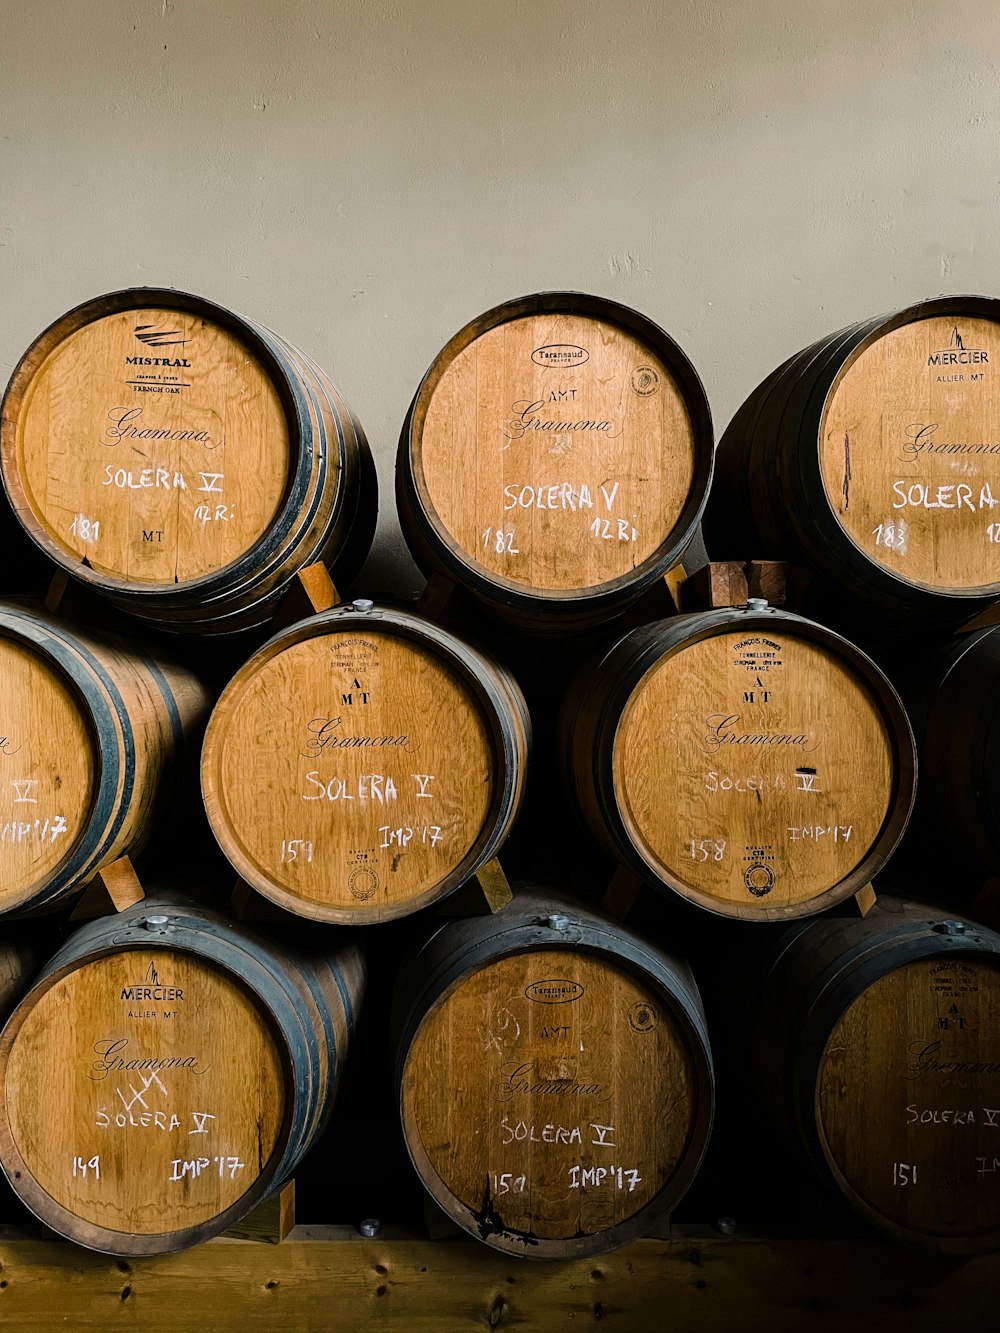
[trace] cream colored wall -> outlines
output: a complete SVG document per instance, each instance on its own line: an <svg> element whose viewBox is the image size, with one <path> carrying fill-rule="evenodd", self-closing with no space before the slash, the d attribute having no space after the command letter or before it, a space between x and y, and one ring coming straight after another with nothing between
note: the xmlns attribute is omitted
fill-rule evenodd
<svg viewBox="0 0 1000 1333"><path fill-rule="evenodd" d="M748 391L791 351L846 323L941 292L997 292L1000 7L963 0L744 0L733 3L573 0L4 0L0 53L0 374L5 380L26 344L50 321L80 300L124 285L171 285L210 297L274 328L325 365L364 423L378 460L384 502L368 586L407 591L420 579L402 560L392 500L392 468L399 427L412 392L441 344L468 319L504 299L545 288L588 290L640 308L678 339L704 378L719 431Z"/></svg>

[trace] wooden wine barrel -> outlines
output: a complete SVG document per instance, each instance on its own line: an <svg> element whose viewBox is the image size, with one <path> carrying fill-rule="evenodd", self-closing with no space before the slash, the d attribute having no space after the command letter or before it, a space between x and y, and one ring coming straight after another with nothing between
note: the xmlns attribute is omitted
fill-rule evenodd
<svg viewBox="0 0 1000 1333"><path fill-rule="evenodd" d="M583 818L614 856L645 879L715 913L747 920L774 920L816 913L859 890L888 859L904 831L914 798L916 762L912 732L897 694L875 664L849 642L822 626L760 604L681 616L633 630L614 643L597 663L585 666L571 686L562 710L560 744L567 781Z"/></svg>
<svg viewBox="0 0 1000 1333"><path fill-rule="evenodd" d="M299 568L322 559L343 587L358 571L372 542L376 513L376 483L370 453L359 425L326 376L309 359L275 334L202 298L167 290L140 287L89 300L59 319L36 340L21 360L7 389L0 428L0 464L7 495L28 534L62 569L132 614L171 631L225 634L266 624Z"/></svg>
<svg viewBox="0 0 1000 1333"><path fill-rule="evenodd" d="M36 911L80 890L105 866L124 853L138 854L152 832L161 801L171 793L186 738L189 743L206 718L210 702L206 689L188 669L141 651L135 644L115 636L85 632L35 608L10 602L0 604L0 676L4 709L0 750L0 865L0 914Z"/></svg>
<svg viewBox="0 0 1000 1333"><path fill-rule="evenodd" d="M942 918L934 909L893 905L883 899L867 919L819 919L796 926L783 939L763 989L756 1021L754 1060L760 1096L778 1128L827 1181L833 1183L866 1219L898 1239L955 1254L1000 1248L1000 936L980 926Z"/></svg>
<svg viewBox="0 0 1000 1333"><path fill-rule="evenodd" d="M557 894L536 889L518 895L495 916L455 920L435 931L403 970L394 1006L396 1065L403 1130L412 1162L429 1193L456 1223L494 1249L530 1258L569 1258L606 1252L643 1234L684 1195L703 1158L712 1122L714 1089L711 1055L700 998L688 966L621 926Z"/></svg>
<svg viewBox="0 0 1000 1333"><path fill-rule="evenodd" d="M329 1112L363 989L363 961L357 946L330 942L308 955L270 939L266 943L245 928L188 903L148 900L118 916L95 921L73 935L49 963L0 1036L0 1162L17 1195L48 1227L88 1248L121 1255L161 1254L183 1248L226 1230L286 1179L317 1136Z"/></svg>
<svg viewBox="0 0 1000 1333"><path fill-rule="evenodd" d="M37 939L32 933L24 930L15 931L8 928L0 944L0 1023L4 1022L40 970L41 960Z"/></svg>
<svg viewBox="0 0 1000 1333"><path fill-rule="evenodd" d="M1000 874L1000 716L997 709L997 692L1000 687L1000 627L992 627L958 637L943 654L912 661L909 681L902 685L916 733L922 774L919 808L949 864L995 875Z"/></svg>
<svg viewBox="0 0 1000 1333"><path fill-rule="evenodd" d="M894 614L921 612L961 617L1000 595L995 547L1000 541L1000 516L995 524L993 510L1000 501L1000 407L989 386L993 366L1000 364L1000 302L992 298L958 295L921 302L897 313L850 326L800 352L767 378L739 410L720 441L715 484L705 523L706 542L713 558L770 556L800 561L849 596Z"/></svg>
<svg viewBox="0 0 1000 1333"><path fill-rule="evenodd" d="M653 585L677 560L697 527L708 493L713 463L713 434L708 402L695 370L675 342L644 316L614 302L577 293L542 293L506 303L472 321L449 341L422 380L403 428L397 461L397 501L403 531L420 566L464 586L496 613L529 628L574 628L612 618Z"/></svg>
<svg viewBox="0 0 1000 1333"><path fill-rule="evenodd" d="M210 823L223 852L250 886L290 912L318 920L360 925L387 920L416 911L454 891L498 852L521 806L529 748L529 719L519 687L503 667L455 636L408 612L378 608L361 599L282 631L249 660L224 691L209 721L202 757L202 790Z"/></svg>

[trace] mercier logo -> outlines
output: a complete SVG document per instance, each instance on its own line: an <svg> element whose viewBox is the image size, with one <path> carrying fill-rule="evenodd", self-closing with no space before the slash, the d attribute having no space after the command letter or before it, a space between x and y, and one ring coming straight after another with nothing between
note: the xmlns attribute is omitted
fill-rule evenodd
<svg viewBox="0 0 1000 1333"><path fill-rule="evenodd" d="M962 335L956 324L952 331L947 348L939 349L931 352L928 357L927 366L967 365L972 364L987 364L989 360L988 352L983 349L967 348Z"/></svg>
<svg viewBox="0 0 1000 1333"><path fill-rule="evenodd" d="M184 997L183 988L165 985L160 982L155 963L150 962L141 984L122 987L120 997L121 1001L133 1002L142 1000L163 1002L182 1001Z"/></svg>

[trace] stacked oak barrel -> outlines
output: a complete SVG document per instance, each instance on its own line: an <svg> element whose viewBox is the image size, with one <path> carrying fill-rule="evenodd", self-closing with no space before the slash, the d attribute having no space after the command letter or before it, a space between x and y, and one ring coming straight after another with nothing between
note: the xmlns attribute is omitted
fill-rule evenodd
<svg viewBox="0 0 1000 1333"><path fill-rule="evenodd" d="M897 1239L958 1253L999 1247L1000 937L988 928L1000 822L994 775L994 545L1000 544L990 361L999 326L993 301L953 297L852 327L791 358L750 397L722 437L715 480L712 416L696 370L672 338L636 310L575 293L536 294L480 315L446 343L417 388L399 440L395 494L404 535L430 582L419 604L398 605L357 581L375 529L375 476L361 427L324 372L283 338L200 298L149 288L95 299L59 319L24 354L5 396L0 448L11 550L28 538L48 562L43 606L8 559L8 600L0 606L3 911L9 923L0 1164L23 1204L65 1237L112 1254L158 1254L221 1233L294 1178L319 1221L426 1204L491 1248L534 1258L592 1255L644 1234L683 1205L701 1217L795 1210L814 1187ZM965 863L943 878L930 870L958 841Z"/></svg>

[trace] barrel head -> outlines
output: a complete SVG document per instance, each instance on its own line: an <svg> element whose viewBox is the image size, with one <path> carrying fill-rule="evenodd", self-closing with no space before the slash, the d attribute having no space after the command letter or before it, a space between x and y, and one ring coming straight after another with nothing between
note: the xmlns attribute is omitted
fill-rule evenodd
<svg viewBox="0 0 1000 1333"><path fill-rule="evenodd" d="M963 952L958 940L955 952L908 962L885 973L854 998L831 1033L822 1056L815 1088L815 1111L824 1158L841 1188L869 1219L900 1238L956 1252L995 1248L1000 1242L1000 1025L1000 969L994 956Z"/></svg>
<svg viewBox="0 0 1000 1333"><path fill-rule="evenodd" d="M218 1219L242 1212L264 1192L285 1128L287 1078L280 1049L263 1009L237 979L205 959L166 948L126 949L81 961L42 982L19 1007L0 1041L5 1114L0 1119L0 1155L8 1178L25 1203L52 1228L91 1248L122 1254L158 1253L180 1248L222 1228Z"/></svg>
<svg viewBox="0 0 1000 1333"><path fill-rule="evenodd" d="M526 298L489 312L457 334L435 361L417 394L399 449L410 495L401 508L405 528L418 527L417 551L431 550L431 561L500 611L562 619L583 614L588 603L628 604L630 590L660 573L687 543L703 505L712 468L711 425L703 389L681 350L661 331L634 311L571 292Z"/></svg>
<svg viewBox="0 0 1000 1333"><path fill-rule="evenodd" d="M99 301L67 317L44 334L15 372L4 412L4 474L11 500L29 531L51 555L71 571L85 562L95 577L113 585L160 587L191 582L230 566L258 542L271 525L288 491L294 451L290 441L294 429L261 349L199 308L184 309L146 303L140 294L107 314Z"/></svg>
<svg viewBox="0 0 1000 1333"><path fill-rule="evenodd" d="M1000 397L991 381L1000 365L1000 321L954 312L922 318L917 316L868 338L845 360L827 396L819 433L820 466L826 499L848 538L874 565L914 588L966 596L996 595L999 588L1000 486Z"/></svg>
<svg viewBox="0 0 1000 1333"><path fill-rule="evenodd" d="M561 1257L605 1251L637 1235L684 1192L699 1156L700 1088L685 1026L654 981L631 971L612 957L564 949L517 952L469 972L430 1009L417 1030L403 1069L401 1093L403 1122L409 1150L425 1186L457 1223L492 1247L528 1257Z"/></svg>
<svg viewBox="0 0 1000 1333"><path fill-rule="evenodd" d="M895 798L899 760L885 708L856 667L776 618L765 624L696 636L663 655L638 681L625 706L614 742L613 769L619 816L643 862L660 879L709 909L733 916L770 916L816 910L822 897L851 877L881 836Z"/></svg>
<svg viewBox="0 0 1000 1333"><path fill-rule="evenodd" d="M209 725L202 761L202 786L210 821L220 845L243 878L261 893L298 915L351 924L374 922L413 912L453 890L476 870L519 782L517 742L504 736L503 708L486 660L446 646L456 642L428 622L374 615L338 618L336 612L323 623L309 621L267 647L240 672L221 697Z"/></svg>

